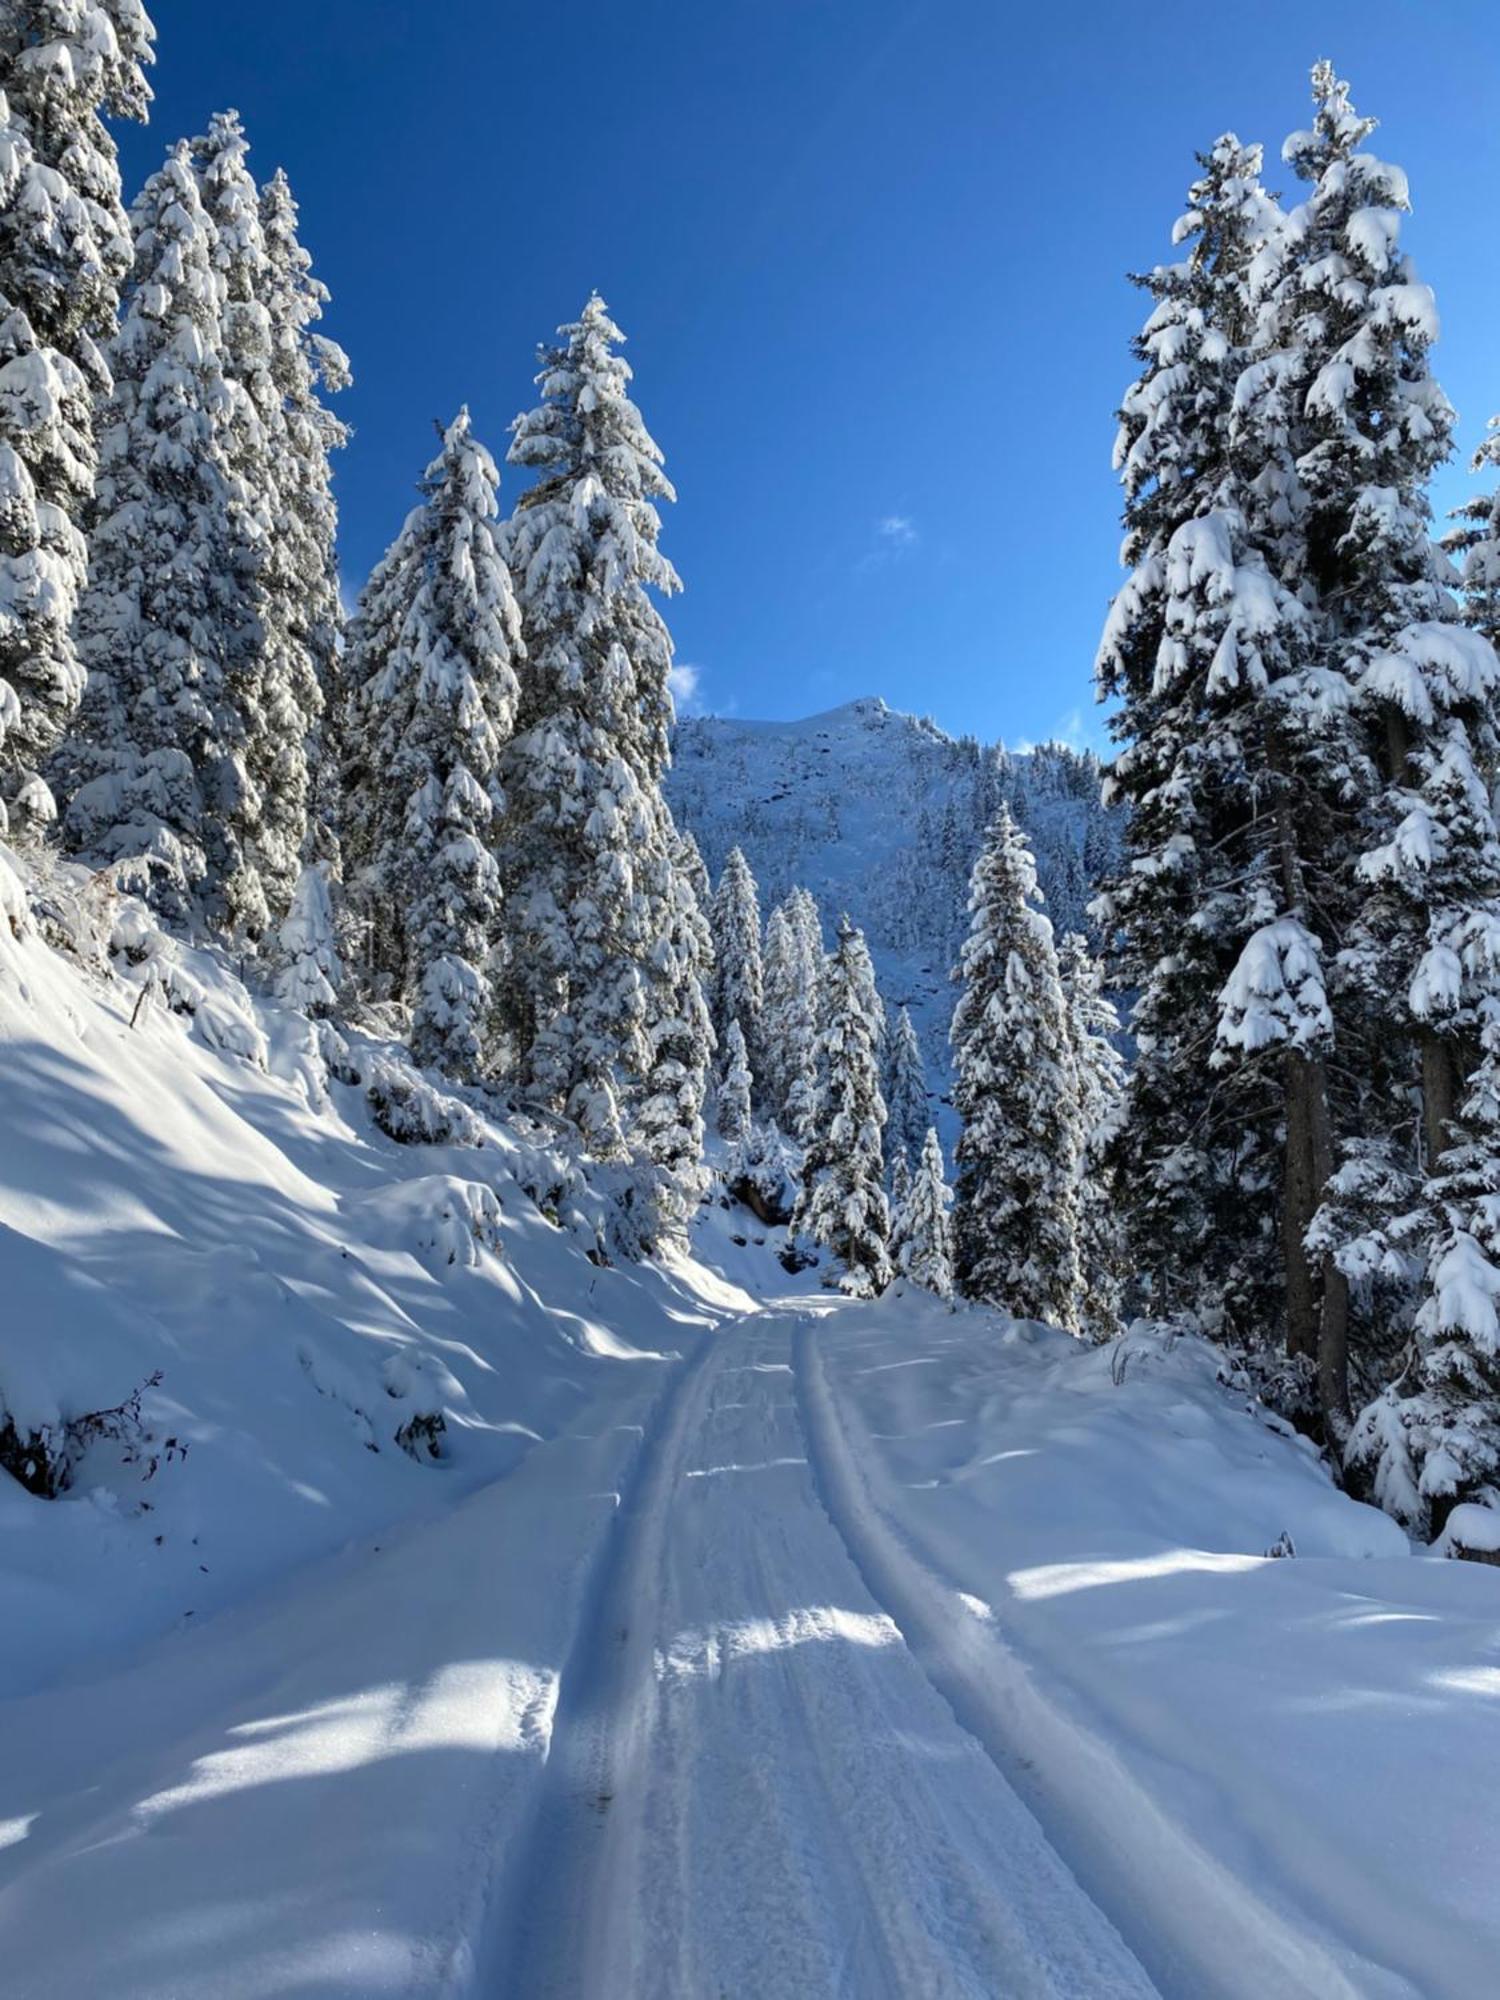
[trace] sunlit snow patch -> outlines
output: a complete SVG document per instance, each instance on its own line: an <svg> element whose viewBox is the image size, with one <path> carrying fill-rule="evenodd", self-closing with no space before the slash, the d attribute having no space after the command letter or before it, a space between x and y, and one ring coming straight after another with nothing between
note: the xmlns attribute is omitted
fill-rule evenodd
<svg viewBox="0 0 1500 2000"><path fill-rule="evenodd" d="M352 1770L391 1757L442 1749L467 1749L485 1752L545 1749L556 1703L557 1676L515 1660L467 1661L441 1668L424 1688L391 1683L304 1711L243 1723L228 1732L237 1739L233 1746L198 1759L184 1782L151 1795L139 1803L132 1816L146 1827L180 1808L263 1785Z"/></svg>
<svg viewBox="0 0 1500 2000"><path fill-rule="evenodd" d="M785 1651L803 1644L837 1641L872 1649L901 1644L900 1630L887 1615L854 1612L836 1607L798 1608L778 1618L751 1618L683 1632L664 1650L657 1650L655 1661L657 1679L668 1682L717 1677L727 1665L741 1659Z"/></svg>
<svg viewBox="0 0 1500 2000"><path fill-rule="evenodd" d="M1259 1568L1264 1558L1239 1554L1223 1554L1183 1549L1135 1560L1051 1564L1012 1572L1009 1580L1015 1595L1025 1600L1043 1599L1107 1585L1142 1582L1166 1576L1192 1572L1227 1574Z"/></svg>

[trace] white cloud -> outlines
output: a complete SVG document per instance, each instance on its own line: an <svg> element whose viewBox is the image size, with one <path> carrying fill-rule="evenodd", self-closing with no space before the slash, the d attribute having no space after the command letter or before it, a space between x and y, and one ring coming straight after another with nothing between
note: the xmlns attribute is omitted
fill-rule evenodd
<svg viewBox="0 0 1500 2000"><path fill-rule="evenodd" d="M921 538L915 520L903 514L891 513L877 519L873 526L873 542L860 557L855 565L857 572L863 572L898 560L917 545Z"/></svg>
<svg viewBox="0 0 1500 2000"><path fill-rule="evenodd" d="M1077 751L1105 752L1108 746L1108 737L1103 718L1097 711L1075 707L1065 715L1053 731L1054 739Z"/></svg>
<svg viewBox="0 0 1500 2000"><path fill-rule="evenodd" d="M1103 715L1075 707L1061 717L1039 741L1043 743L1059 745L1080 753L1090 750L1101 757L1109 754L1109 738ZM1038 747L1038 740L1020 737L1009 746L1019 754L1026 754Z"/></svg>
<svg viewBox="0 0 1500 2000"><path fill-rule="evenodd" d="M685 715L696 715L705 712L701 692L702 673L698 666L684 662L678 662L670 669L668 683L678 712Z"/></svg>

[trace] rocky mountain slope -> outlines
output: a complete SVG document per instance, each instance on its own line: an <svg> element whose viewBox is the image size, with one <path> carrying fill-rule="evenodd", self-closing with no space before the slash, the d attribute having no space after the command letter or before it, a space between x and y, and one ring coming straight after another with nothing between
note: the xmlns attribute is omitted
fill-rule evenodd
<svg viewBox="0 0 1500 2000"><path fill-rule="evenodd" d="M816 895L829 926L843 910L867 932L886 1002L910 1006L921 1030L934 1082L946 1076L946 1036L951 1007L950 973L965 927L968 877L985 825L1004 797L1032 839L1047 907L1059 932L1087 928L1086 905L1117 851L1120 817L1100 806L1098 760L1055 744L1020 753L945 734L935 723L892 710L877 696L793 722L760 722L718 717L685 718L679 725L668 795L679 821L693 831L715 878L735 843L744 848L761 890L763 913L798 883Z"/></svg>

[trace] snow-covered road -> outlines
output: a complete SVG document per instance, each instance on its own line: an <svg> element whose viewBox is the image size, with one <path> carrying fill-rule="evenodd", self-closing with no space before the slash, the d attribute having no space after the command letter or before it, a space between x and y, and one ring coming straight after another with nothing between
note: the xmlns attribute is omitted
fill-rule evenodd
<svg viewBox="0 0 1500 2000"><path fill-rule="evenodd" d="M1315 1452L1239 1391L1207 1344L1141 1329L1108 1348L896 1285L873 1304L835 1298L810 1273L799 1295L744 1210L705 1204L688 1253L642 1264L607 1257L609 1198L534 1134L481 1120L465 1145L396 1145L374 1121L368 1089L330 1074L307 1020L263 1005L212 955L173 948L197 1009L136 1014L145 970L124 956L111 979L0 922L0 1268L8 1408L106 1410L142 1384L162 1463L99 1448L59 1502L0 1478L0 1987L6 2000L765 2000L1047 1994L1090 2000L1471 2000L1494 1991L1500 1954L1500 1571L1414 1552L1391 1520L1337 1492ZM442 1460L396 1448L412 1416L444 1413Z"/></svg>
<svg viewBox="0 0 1500 2000"><path fill-rule="evenodd" d="M562 1680L546 1783L526 1866L496 1900L488 1959L495 1993L535 1996L789 1996L1133 1996L1156 1990L1107 1920L1085 1894L981 1741L964 1728L867 1582L824 1502L832 1469L806 1407L806 1309L770 1310L703 1348L664 1400L619 1513Z"/></svg>
<svg viewBox="0 0 1500 2000"><path fill-rule="evenodd" d="M1496 1629L1489 1572L1380 1554L1388 1524L1335 1493L1312 1459L1229 1402L1196 1349L1141 1349L1125 1368L1063 1336L907 1296L865 1306L815 1293L767 1301L699 1271L713 1313L660 1286L635 1302L663 1345L583 1377L568 1426L445 1512L351 1544L220 1615L180 1626L114 1665L11 1702L0 1769L0 1936L7 2000L548 2000L884 2000L884 1996L1070 1996L1070 2000L1465 2000L1489 1989ZM1383 1752L1403 1748L1404 1802L1443 1864L1413 1883L1380 1815ZM1256 1555L1286 1522L1307 1554L1292 1564Z"/></svg>

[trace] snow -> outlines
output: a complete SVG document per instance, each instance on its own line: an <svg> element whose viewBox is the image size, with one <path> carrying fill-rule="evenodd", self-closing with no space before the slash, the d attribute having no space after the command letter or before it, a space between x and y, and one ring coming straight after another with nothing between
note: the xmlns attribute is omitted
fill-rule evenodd
<svg viewBox="0 0 1500 2000"><path fill-rule="evenodd" d="M1282 1042L1301 1048L1320 1045L1331 1034L1332 1020L1326 999L1318 939L1296 919L1284 917L1257 930L1247 940L1221 995L1215 1060L1223 1061L1223 1050L1238 1049L1248 1055Z"/></svg>
<svg viewBox="0 0 1500 2000"><path fill-rule="evenodd" d="M954 994L949 975L965 933L969 872L997 800L993 751L867 697L793 722L704 716L680 719L665 789L674 815L696 838L716 882L732 847L742 847L755 877L765 915L797 884L810 891L821 907L827 943L844 912L867 936L883 1000L894 1011L906 1005L918 1030L935 1098L947 1087L948 1036ZM1121 816L1100 807L1098 764L1061 746L1043 745L1033 751L1005 753L998 782L1033 846L1048 910L1059 934L1089 929L1086 907L1118 843ZM944 1112L940 1130L951 1145L954 1125Z"/></svg>
<svg viewBox="0 0 1500 2000"><path fill-rule="evenodd" d="M600 1270L587 1259L596 1232L559 1229L525 1187L565 1219L575 1206L559 1159L455 1105L472 1145L396 1146L378 1130L362 1089L330 1078L301 1017L258 1003L212 955L174 947L168 1001L135 1006L159 956L102 980L47 948L33 923L19 940L0 924L0 1027L6 1115L0 1130L0 1227L9 1306L0 1335L0 1398L21 1427L116 1404L159 1369L163 1382L144 1399L148 1423L188 1445L186 1461L161 1469L147 1488L107 1462L87 1463L74 1491L111 1494L121 1518L94 1519L91 1505L39 1503L0 1478L0 1522L10 1554L0 1574L0 1615L29 1639L0 1653L0 1688L15 1691L196 1619L390 1521L439 1513L512 1466L530 1443L568 1423L595 1385L601 1345L628 1356L662 1350L663 1318L723 1314L676 1279ZM413 1407L391 1388L390 1362L450 1378L447 1462L421 1469L392 1441ZM355 1045L346 1056L374 1081L411 1079L382 1050ZM16 879L0 851L0 882Z"/></svg>
<svg viewBox="0 0 1500 2000"><path fill-rule="evenodd" d="M808 1316L796 1308L759 1314L738 1338L710 1344L678 1387L641 1489L628 1500L576 1700L558 1705L562 1756L514 1902L499 1905L509 1943L493 1990L620 1996L762 1994L1148 1995L1153 1989L984 1751L953 1715L870 1590L826 1506L814 1439L803 1409L799 1340Z"/></svg>
<svg viewBox="0 0 1500 2000"><path fill-rule="evenodd" d="M1466 1335L1482 1353L1492 1356L1500 1352L1500 1322L1495 1303L1500 1294L1500 1275L1483 1248L1466 1232L1458 1229L1434 1252L1430 1274L1432 1323L1435 1329Z"/></svg>
<svg viewBox="0 0 1500 2000"><path fill-rule="evenodd" d="M1450 1512L1438 1547L1445 1553L1460 1549L1491 1556L1500 1555L1500 1511L1480 1505L1465 1502ZM1468 1676L1470 1681L1484 1682L1487 1674L1495 1692L1500 1694L1500 1675L1482 1669Z"/></svg>
<svg viewBox="0 0 1500 2000"><path fill-rule="evenodd" d="M688 1253L641 1265L597 1262L611 1182L580 1179L544 1133L497 1122L488 1103L422 1096L397 1053L271 1005L213 954L174 948L198 1013L135 1004L162 957L138 905L116 911L110 972L79 922L71 952L51 945L74 871L38 881L0 851L0 1274L0 1395L21 1424L60 1421L141 1386L156 1471L97 1441L51 1502L0 1476L0 1942L14 1999L609 1993L611 2000L914 1994L1254 2000L1458 2000L1487 1990L1500 1941L1493 1804L1500 1767L1494 1568L1414 1555L1391 1520L1338 1494L1310 1449L1220 1381L1210 1349L1140 1331L1106 1348L898 1286L876 1304L843 1300L779 1266L779 1238L730 1206L701 1209ZM408 1091L431 1130L459 1115L468 1144L398 1145L381 1131L359 1075ZM253 1029L260 1062L200 1034L206 1009ZM413 1417L440 1415L440 1457L397 1441ZM1457 1510L1465 1547L1493 1548L1493 1517Z"/></svg>
<svg viewBox="0 0 1500 2000"><path fill-rule="evenodd" d="M1400 215L1390 208L1365 207L1354 211L1346 225L1346 236L1351 247L1376 274L1383 274L1392 262L1400 232Z"/></svg>
<svg viewBox="0 0 1500 2000"><path fill-rule="evenodd" d="M971 1313L948 1317L907 1297L862 1310L816 1338L829 1409L844 1434L852 1504L867 1536L918 1603L882 1597L912 1644L917 1609L952 1670L955 1695L983 1704L1032 1765L1024 1787L1029 1804L1166 1992L1469 1996L1491 1989L1499 1942L1492 1802L1500 1757L1500 1680L1494 1667L1499 1599L1492 1569L1413 1556L1394 1522L1336 1493L1309 1452L1223 1394L1210 1348L1141 1334L1095 1351L1030 1324L997 1334ZM1481 1513L1472 1547L1495 1547L1494 1514ZM1296 1555L1268 1559L1285 1537Z"/></svg>

